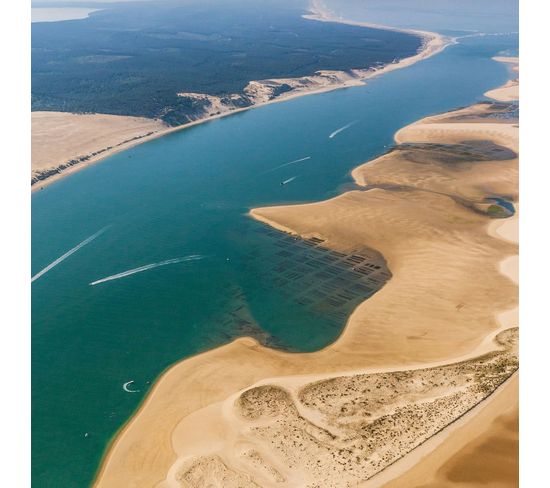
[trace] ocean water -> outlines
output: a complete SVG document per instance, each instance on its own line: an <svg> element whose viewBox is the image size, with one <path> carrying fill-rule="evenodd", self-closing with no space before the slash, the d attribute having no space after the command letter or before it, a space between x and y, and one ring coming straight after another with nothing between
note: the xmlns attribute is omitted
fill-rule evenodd
<svg viewBox="0 0 550 488"><path fill-rule="evenodd" d="M517 32L519 25L519 0L418 0L414 1L408 0L314 0L317 4L337 17L359 21L405 28L420 29L449 34L464 33L483 33L488 34Z"/></svg>
<svg viewBox="0 0 550 488"><path fill-rule="evenodd" d="M242 334L252 335L272 346L294 351L314 351L331 343L342 331L349 308L331 317L322 309L294 302L287 283L269 281L273 269L283 266L293 243L281 244L282 237L261 232L265 227L246 216L250 208L265 205L316 201L329 198L352 186L350 170L385 151L397 129L421 117L483 100L483 92L507 81L507 67L491 60L491 56L517 48L517 35L464 38L437 56L370 81L366 86L349 88L262 107L187 129L128 150L32 194L32 269L34 274L105 227L103 232L32 282L32 339L33 483L35 487L88 487L111 438L135 410L163 369L186 357L227 342ZM202 258L158 266L91 286L92 282L152 264L196 254ZM137 393L126 392L122 386L130 380ZM351 126L330 139L328 135L353 121ZM326 254L320 249L313 258L321 261ZM277 167L304 157L304 161ZM283 268L285 282L292 279Z"/></svg>

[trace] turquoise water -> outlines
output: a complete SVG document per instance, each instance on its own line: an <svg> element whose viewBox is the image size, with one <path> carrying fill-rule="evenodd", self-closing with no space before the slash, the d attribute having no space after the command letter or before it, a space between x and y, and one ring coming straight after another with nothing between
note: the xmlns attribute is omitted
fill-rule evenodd
<svg viewBox="0 0 550 488"><path fill-rule="evenodd" d="M266 106L190 128L123 152L35 193L32 199L32 275L107 225L106 231L33 282L32 310L33 318L33 482L36 487L80 487L89 485L108 442L139 404L154 379L173 362L232 340L244 332L274 346L296 351L312 351L330 344L341 332L346 317L330 318L323 311L295 303L281 288L263 283L280 257L274 252L261 253L277 243L257 229L264 227L247 217L248 209L263 205L321 200L335 195L352 185L349 170L384 151L397 129L421 117L476 102L486 90L507 80L507 68L489 59L497 53L517 47L516 35L466 39L431 59L373 80L367 86L351 88ZM145 265L188 255L201 255L203 259L164 266L92 286L90 282ZM330 140L328 134L353 121L357 123ZM125 393L122 383L132 380L139 393ZM273 170L277 166L306 157L310 159ZM230 314L242 306L239 312L246 323Z"/></svg>

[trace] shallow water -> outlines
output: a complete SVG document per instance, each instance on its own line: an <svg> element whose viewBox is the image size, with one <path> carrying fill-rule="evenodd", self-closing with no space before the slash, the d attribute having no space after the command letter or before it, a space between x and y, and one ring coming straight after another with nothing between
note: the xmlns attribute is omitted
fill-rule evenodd
<svg viewBox="0 0 550 488"><path fill-rule="evenodd" d="M367 86L350 88L262 107L190 128L130 149L34 193L32 200L32 275L107 225L109 229L33 282L32 312L33 316L33 482L36 487L80 487L89 485L108 441L131 415L159 373L176 361L226 342L246 332L274 346L296 351L312 351L330 344L339 335L355 301L351 300L331 317L324 308L296 302L291 284L292 266L279 243L282 238L257 231L265 226L249 219L246 212L256 206L327 199L352 184L349 170L385 151L397 129L424 116L473 103L487 90L507 81L506 67L489 59L496 54L518 47L516 35L467 38L435 57L370 81ZM170 264L92 286L91 282L143 266L191 255L202 255L203 259ZM139 393L126 393L121 386L132 379ZM268 281L279 264L284 282ZM356 120L352 126L329 139L329 134ZM322 260L326 253L320 248L311 259ZM311 157L298 163L274 168L305 157ZM297 279L308 280L303 269ZM336 270L346 279L346 268Z"/></svg>
<svg viewBox="0 0 550 488"><path fill-rule="evenodd" d="M330 11L335 16L359 21L405 28L422 29L444 33L484 33L488 34L512 32L517 32L519 19L519 2L515 0L423 0L419 1L403 0L323 0L318 3L326 10ZM511 49L517 49L517 45Z"/></svg>

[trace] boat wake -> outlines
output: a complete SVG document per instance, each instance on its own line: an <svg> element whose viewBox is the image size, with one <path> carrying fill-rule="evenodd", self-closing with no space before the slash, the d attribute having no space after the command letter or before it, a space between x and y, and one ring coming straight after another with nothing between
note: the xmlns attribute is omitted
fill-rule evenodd
<svg viewBox="0 0 550 488"><path fill-rule="evenodd" d="M261 174L266 174L277 170L284 167L295 164L301 162L311 159L311 156L306 156L308 157L305 157L288 162L271 169L267 170Z"/></svg>
<svg viewBox="0 0 550 488"><path fill-rule="evenodd" d="M155 263L148 264L143 266L118 273L89 283L92 286L102 283L123 278L134 274L150 270L159 267L189 261L199 260L205 257L201 255L191 255L188 256L170 259Z"/></svg>
<svg viewBox="0 0 550 488"><path fill-rule="evenodd" d="M31 283L42 276L73 254L83 247L91 242L98 237L111 226L106 226L91 236L86 239L76 246L68 251L36 274L31 278Z"/></svg>
<svg viewBox="0 0 550 488"><path fill-rule="evenodd" d="M476 37L507 36L517 35L520 33L517 31L511 31L507 32L473 32L473 33L455 37L453 39L455 40L469 38Z"/></svg>
<svg viewBox="0 0 550 488"><path fill-rule="evenodd" d="M297 176L293 176L295 177L292 177L288 179L281 182L282 187L283 186L289 183L297 178Z"/></svg>
<svg viewBox="0 0 550 488"><path fill-rule="evenodd" d="M135 382L132 380L127 382L122 385L123 390L129 393L137 393L141 391L136 389L137 390L130 389L130 386Z"/></svg>
<svg viewBox="0 0 550 488"><path fill-rule="evenodd" d="M357 120L347 124L332 132L329 136L330 139L334 138L335 136L351 127L357 123L358 122Z"/></svg>

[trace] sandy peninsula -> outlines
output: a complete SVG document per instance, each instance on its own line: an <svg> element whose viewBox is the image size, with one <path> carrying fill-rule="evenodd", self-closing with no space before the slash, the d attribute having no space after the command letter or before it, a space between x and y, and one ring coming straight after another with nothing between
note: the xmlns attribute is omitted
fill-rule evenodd
<svg viewBox="0 0 550 488"><path fill-rule="evenodd" d="M517 398L517 285L504 262L517 253L514 230L502 228L511 216L507 207L492 197L518 202L518 124L503 105L480 104L428 118L398 131L392 151L355 169L352 176L364 189L348 192L330 200L311 204L252 209L251 216L280 230L303 238L318 237L332 250L358 253L367 248L382 252L393 278L376 294L356 308L338 341L316 353L294 354L272 350L247 337L186 360L165 371L137 413L121 431L108 452L96 481L97 487L207 487L267 487L422 486L402 477L420 472L424 481L454 480L466 462L474 478L459 481L469 487L495 459L481 466L470 463L488 440L499 438L505 443L514 438L514 415L503 408L503 397ZM507 463L514 463L514 446L504 454Z"/></svg>
<svg viewBox="0 0 550 488"><path fill-rule="evenodd" d="M516 75L501 87L491 90L485 93L485 96L496 100L505 102L519 100L519 57L512 57L498 56L493 58L496 61L504 63L508 65L511 73Z"/></svg>
<svg viewBox="0 0 550 488"><path fill-rule="evenodd" d="M300 96L318 94L338 89L365 84L367 80L397 69L403 68L434 55L450 44L451 40L437 33L399 29L385 26L345 21L333 18L319 7L314 1L310 8L311 14L303 17L317 21L332 22L405 32L420 36L424 40L420 51L415 55L386 65L363 69L355 69L347 72L324 70L301 78L278 78L250 81L244 92L251 105L239 109L231 101L237 94L220 97L198 93L177 93L178 96L200 101L204 108L192 122L176 127L168 127L162 121L137 117L96 114L78 114L58 112L32 112L32 151L31 184L35 190L115 153L151 139L204 122L233 114L256 107L288 100ZM292 89L279 94L279 87L289 85Z"/></svg>

